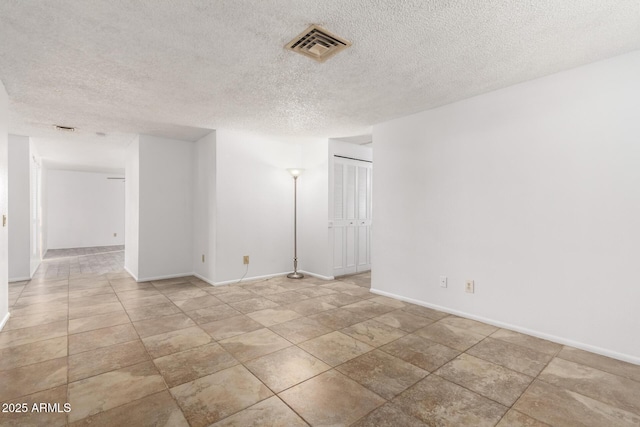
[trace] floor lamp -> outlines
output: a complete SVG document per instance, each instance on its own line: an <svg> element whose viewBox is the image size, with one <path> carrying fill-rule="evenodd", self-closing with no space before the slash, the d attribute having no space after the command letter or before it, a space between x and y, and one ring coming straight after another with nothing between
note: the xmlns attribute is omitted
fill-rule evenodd
<svg viewBox="0 0 640 427"><path fill-rule="evenodd" d="M294 269L293 273L288 274L287 277L293 279L301 279L305 276L297 271L297 223L297 179L303 171L303 169L297 168L290 168L292 169L287 169L292 176L294 180Z"/></svg>

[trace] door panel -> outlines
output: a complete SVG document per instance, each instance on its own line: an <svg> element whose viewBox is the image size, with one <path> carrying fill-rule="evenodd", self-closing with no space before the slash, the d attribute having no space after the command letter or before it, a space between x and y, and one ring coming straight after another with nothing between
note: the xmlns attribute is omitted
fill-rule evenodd
<svg viewBox="0 0 640 427"><path fill-rule="evenodd" d="M369 170L364 167L358 167L358 219L369 219L368 210L367 208L368 204L368 174Z"/></svg>
<svg viewBox="0 0 640 427"><path fill-rule="evenodd" d="M334 259L333 263L334 267L334 270L343 270L345 266L345 250L344 252L345 244L345 240L344 227L334 227Z"/></svg>
<svg viewBox="0 0 640 427"><path fill-rule="evenodd" d="M346 165L346 170L345 179L346 183L345 187L346 193L345 195L346 205L345 219L352 220L356 218L357 202L356 172L356 166L352 165Z"/></svg>
<svg viewBox="0 0 640 427"><path fill-rule="evenodd" d="M344 165L337 163L334 166L334 220L340 220L344 219L344 198L345 194L344 187Z"/></svg>
<svg viewBox="0 0 640 427"><path fill-rule="evenodd" d="M346 236L345 243L346 260L345 269L345 274L351 274L356 272L356 268L357 250L356 241L357 227L349 226L345 228L345 232Z"/></svg>
<svg viewBox="0 0 640 427"><path fill-rule="evenodd" d="M358 256L357 271L364 271L370 268L369 256L370 238L370 227L366 225L362 225L358 227L358 241L357 250Z"/></svg>

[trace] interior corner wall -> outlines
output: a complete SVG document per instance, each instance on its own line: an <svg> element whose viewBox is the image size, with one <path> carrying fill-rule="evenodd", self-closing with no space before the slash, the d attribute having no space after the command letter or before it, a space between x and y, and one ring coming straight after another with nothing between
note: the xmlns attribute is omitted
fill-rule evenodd
<svg viewBox="0 0 640 427"><path fill-rule="evenodd" d="M305 170L298 179L298 247L299 269L305 273L328 279L332 279L331 251L330 253L328 224L329 218L329 176L329 144L327 139L320 139L306 141L300 145L302 160L301 165Z"/></svg>
<svg viewBox="0 0 640 427"><path fill-rule="evenodd" d="M194 175L193 194L193 261L193 272L200 278L210 283L215 283L216 210L216 132L213 131L195 143L194 150L194 166L193 171Z"/></svg>
<svg viewBox="0 0 640 427"><path fill-rule="evenodd" d="M48 218L48 239L49 249L75 248L120 245L124 244L125 220L125 196L124 183L120 180L107 179L113 174L63 170L49 170L47 179L48 191L48 210L46 214Z"/></svg>
<svg viewBox="0 0 640 427"><path fill-rule="evenodd" d="M26 136L8 135L8 198L9 202L8 216L11 220L11 224L8 230L8 272L9 282L24 280L29 280L31 276L30 247L31 236L30 227L31 218L30 203L31 198L30 179L30 138Z"/></svg>
<svg viewBox="0 0 640 427"><path fill-rule="evenodd" d="M193 264L192 260L193 242L192 236L193 226L192 186L193 182L194 142L170 139L140 134L138 142L139 147L139 177L138 258L138 281L189 275L193 273Z"/></svg>
<svg viewBox="0 0 640 427"><path fill-rule="evenodd" d="M374 291L402 298L635 363L640 363L640 313L638 309L640 266L640 145L637 140L640 133L640 50L636 52L566 71L438 108L374 126L373 137L376 153L374 196ZM464 280L475 280L475 294L464 293ZM438 276L448 276L448 288L439 287Z"/></svg>
<svg viewBox="0 0 640 427"><path fill-rule="evenodd" d="M293 263L293 180L285 168L298 167L301 161L300 153L296 145L253 134L217 129L216 134L216 255L215 283L229 283L243 278L254 278L286 273L292 271ZM243 263L243 255L251 256L248 268Z"/></svg>
<svg viewBox="0 0 640 427"><path fill-rule="evenodd" d="M139 240L140 228L139 224L140 214L139 210L140 190L140 169L139 136L136 136L134 140L129 144L126 150L125 175L125 268L137 281L139 277Z"/></svg>
<svg viewBox="0 0 640 427"><path fill-rule="evenodd" d="M40 234L41 242L41 257L43 260L45 256L48 249L48 224L46 212L48 211L47 194L47 186L48 170L43 161L41 165L40 174L41 172L40 181L40 186L41 192L40 197L41 211L40 216L41 230Z"/></svg>
<svg viewBox="0 0 640 427"><path fill-rule="evenodd" d="M8 128L9 113L8 106L8 96L6 91L2 82L0 80L0 216L8 214L8 197L7 150ZM9 316L8 274L8 236L7 227L0 224L0 331L8 320Z"/></svg>

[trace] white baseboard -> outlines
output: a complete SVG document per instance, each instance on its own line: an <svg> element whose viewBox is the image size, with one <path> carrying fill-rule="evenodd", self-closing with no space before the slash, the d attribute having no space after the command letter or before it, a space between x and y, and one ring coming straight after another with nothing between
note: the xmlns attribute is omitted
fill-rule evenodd
<svg viewBox="0 0 640 427"><path fill-rule="evenodd" d="M205 282L209 284L210 285L215 286L215 283L211 280L197 273L193 273L192 275Z"/></svg>
<svg viewBox="0 0 640 427"><path fill-rule="evenodd" d="M17 282L22 281L28 281L32 279L35 273L43 261L40 258L37 263L33 268L30 268L29 276L14 277L10 277L8 280L9 283Z"/></svg>
<svg viewBox="0 0 640 427"><path fill-rule="evenodd" d="M267 279L280 276L285 276L290 272L284 272L257 276L247 277L240 279L229 280L220 282L215 282L197 273L193 272L146 278L148 277L137 277L126 267L124 267L125 271L133 277L138 282L142 282L175 278L189 276L193 276L213 286L219 286L237 283L242 283L251 281ZM334 276L325 276L305 271L299 271L302 273L325 280L334 280Z"/></svg>
<svg viewBox="0 0 640 427"><path fill-rule="evenodd" d="M566 345L608 357L635 364L640 366L640 357L622 353L565 338L526 328L496 320L483 317L437 305L428 303L423 301L405 297L388 292L371 288L370 291L376 294L385 296L448 313L478 321L502 328L511 330L561 344Z"/></svg>
<svg viewBox="0 0 640 427"><path fill-rule="evenodd" d="M32 278L39 267L41 265L42 261L40 258L34 268L31 269L30 274L30 278Z"/></svg>
<svg viewBox="0 0 640 427"><path fill-rule="evenodd" d="M335 277L333 276L326 276L303 270L300 270L300 274L301 273L314 277L329 281L331 280L335 280Z"/></svg>
<svg viewBox="0 0 640 427"><path fill-rule="evenodd" d="M194 276L193 272L187 272L185 273L174 274L168 275L159 276L147 277L140 277L135 280L138 282L142 282L155 281L167 279L180 278L178 277Z"/></svg>
<svg viewBox="0 0 640 427"><path fill-rule="evenodd" d="M151 277L136 277L129 269L125 267L125 271L133 277L138 282L142 282L176 278L180 277L193 276L211 285L216 286L238 283L242 283L250 281L272 278L272 277L283 276L287 274L287 272L248 277L241 279L237 279L219 282L215 282L197 273L193 272Z"/></svg>
<svg viewBox="0 0 640 427"><path fill-rule="evenodd" d="M8 311L0 323L0 330L1 332L3 328L8 321L10 317L10 313Z"/></svg>
<svg viewBox="0 0 640 427"><path fill-rule="evenodd" d="M136 282L140 282L141 281L137 279L139 278L134 274L125 266L124 265L124 269Z"/></svg>
<svg viewBox="0 0 640 427"><path fill-rule="evenodd" d="M182 277L193 276L197 277L207 282L208 283L212 283L204 278L192 272L176 274L166 275L162 276L144 277L139 277L134 274L125 266L124 269L136 282L144 282L162 280L166 279L170 279Z"/></svg>
<svg viewBox="0 0 640 427"><path fill-rule="evenodd" d="M241 279L230 280L219 282L214 283L214 286L217 286L245 282L271 278L279 276L285 276L289 272L281 272L283 273L278 273L259 276L248 277ZM206 279L208 283L212 283Z"/></svg>

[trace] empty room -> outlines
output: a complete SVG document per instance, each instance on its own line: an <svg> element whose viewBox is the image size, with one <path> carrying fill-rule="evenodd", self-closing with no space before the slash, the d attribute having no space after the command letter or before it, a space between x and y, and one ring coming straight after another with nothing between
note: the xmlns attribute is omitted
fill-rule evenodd
<svg viewBox="0 0 640 427"><path fill-rule="evenodd" d="M392 1L157 1L3 0L0 5L0 426L640 426L640 59L640 3L634 0L510 2Z"/></svg>

